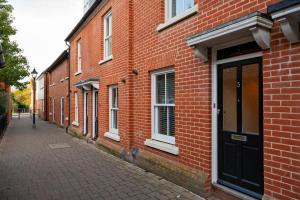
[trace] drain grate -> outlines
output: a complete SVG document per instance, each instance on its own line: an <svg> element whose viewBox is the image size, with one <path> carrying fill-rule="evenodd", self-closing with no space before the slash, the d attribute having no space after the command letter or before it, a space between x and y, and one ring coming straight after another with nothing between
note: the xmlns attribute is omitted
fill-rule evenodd
<svg viewBox="0 0 300 200"><path fill-rule="evenodd" d="M72 147L68 144L66 143L63 143L59 144L49 144L49 147L52 149L61 149L66 148L70 148Z"/></svg>

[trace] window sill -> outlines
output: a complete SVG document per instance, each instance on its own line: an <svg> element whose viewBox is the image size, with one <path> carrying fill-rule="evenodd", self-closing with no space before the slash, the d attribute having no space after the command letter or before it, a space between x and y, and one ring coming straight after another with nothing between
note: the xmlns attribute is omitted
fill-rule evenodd
<svg viewBox="0 0 300 200"><path fill-rule="evenodd" d="M111 56L102 60L100 60L98 64L101 65L112 60L113 58L113 56Z"/></svg>
<svg viewBox="0 0 300 200"><path fill-rule="evenodd" d="M198 12L198 5L195 5L195 6L187 10L183 13L182 14L177 16L170 19L164 23L160 24L157 28L158 33L159 32L169 27L174 25L183 20Z"/></svg>
<svg viewBox="0 0 300 200"><path fill-rule="evenodd" d="M78 72L73 75L76 76L77 76L81 74L83 72Z"/></svg>
<svg viewBox="0 0 300 200"><path fill-rule="evenodd" d="M146 139L146 142L145 140L144 145L157 149L163 151L167 152L174 155L179 155L179 148L174 145L158 141L150 139Z"/></svg>
<svg viewBox="0 0 300 200"><path fill-rule="evenodd" d="M73 120L72 125L79 127L79 123L75 121L74 122Z"/></svg>
<svg viewBox="0 0 300 200"><path fill-rule="evenodd" d="M61 79L60 82L64 82L65 79Z"/></svg>
<svg viewBox="0 0 300 200"><path fill-rule="evenodd" d="M106 137L118 142L120 142L120 136L117 134L112 133L110 132L106 132L104 135L104 137Z"/></svg>
<svg viewBox="0 0 300 200"><path fill-rule="evenodd" d="M69 78L70 77L65 77L65 80L68 80Z"/></svg>

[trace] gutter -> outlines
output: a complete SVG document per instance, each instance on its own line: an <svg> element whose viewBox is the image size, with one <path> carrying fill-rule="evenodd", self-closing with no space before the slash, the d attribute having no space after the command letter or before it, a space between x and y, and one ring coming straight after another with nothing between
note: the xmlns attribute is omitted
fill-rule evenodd
<svg viewBox="0 0 300 200"><path fill-rule="evenodd" d="M68 47L67 51L68 53L67 57L68 63L68 95L67 93L68 101L68 125L66 129L66 133L69 133L69 129L71 124L70 121L70 115L71 105L70 107L71 99L71 89L70 82L71 76L70 67L71 69L70 64L70 45L66 40L65 42Z"/></svg>

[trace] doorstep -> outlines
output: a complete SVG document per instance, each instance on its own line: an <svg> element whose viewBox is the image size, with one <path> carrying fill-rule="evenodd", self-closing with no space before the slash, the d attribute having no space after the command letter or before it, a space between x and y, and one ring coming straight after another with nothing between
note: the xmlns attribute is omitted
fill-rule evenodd
<svg viewBox="0 0 300 200"><path fill-rule="evenodd" d="M224 200L222 199L231 200L258 200L254 198L227 187L217 183L214 183L212 184L213 188L213 192L211 196L207 198L209 199L207 200Z"/></svg>

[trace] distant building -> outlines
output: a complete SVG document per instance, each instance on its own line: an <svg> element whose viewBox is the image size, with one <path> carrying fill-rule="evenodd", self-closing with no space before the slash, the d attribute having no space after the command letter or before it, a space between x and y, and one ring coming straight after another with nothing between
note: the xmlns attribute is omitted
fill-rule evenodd
<svg viewBox="0 0 300 200"><path fill-rule="evenodd" d="M92 6L95 1L96 0L84 0L84 13L86 13L88 9Z"/></svg>
<svg viewBox="0 0 300 200"><path fill-rule="evenodd" d="M47 96L47 91L48 91L46 86L48 85L46 84L45 84L47 80L47 77L45 72L43 72L37 79L36 84L36 88L37 96L36 94L37 106L37 110L38 114L41 119L45 120L49 119L47 117L47 111L46 113L47 107L47 98L44 97Z"/></svg>

